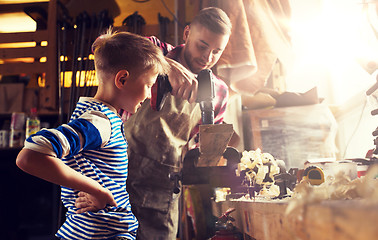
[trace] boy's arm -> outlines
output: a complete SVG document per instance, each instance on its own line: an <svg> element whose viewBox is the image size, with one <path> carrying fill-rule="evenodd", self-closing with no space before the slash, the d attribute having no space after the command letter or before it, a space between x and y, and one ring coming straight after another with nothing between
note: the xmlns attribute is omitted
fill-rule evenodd
<svg viewBox="0 0 378 240"><path fill-rule="evenodd" d="M94 149L106 143L110 136L110 122L108 118L99 112L91 111L89 114L85 113L78 119L74 120L67 124L62 125L55 129L43 129L30 137L25 142L25 146L18 156L16 162L17 166L24 171L30 174L56 184L77 190L86 192L93 197L93 202L97 210L103 208L108 204L116 206L115 201L110 191L104 188L94 180L81 174L64 163L61 158L74 155L83 150L87 150Z"/></svg>
<svg viewBox="0 0 378 240"><path fill-rule="evenodd" d="M17 157L16 162L17 166L24 171L30 174L56 184L64 186L91 194L97 199L96 206L100 209L104 208L108 204L116 207L116 203L110 191L102 186L94 180L83 175L66 165L60 159L25 148L22 149Z"/></svg>

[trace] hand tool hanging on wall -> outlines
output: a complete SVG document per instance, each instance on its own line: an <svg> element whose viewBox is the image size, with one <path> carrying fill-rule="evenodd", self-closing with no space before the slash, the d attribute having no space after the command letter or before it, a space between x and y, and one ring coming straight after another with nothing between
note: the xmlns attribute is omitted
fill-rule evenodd
<svg viewBox="0 0 378 240"><path fill-rule="evenodd" d="M92 33L88 34L90 35L89 39L90 41L88 45L88 58L92 51L91 46L95 39L106 31L109 27L113 25L114 21L110 15L109 17L108 10L104 10L99 13L99 17L95 16L94 14L92 21L92 29L93 27ZM93 85L95 76L94 65L94 61L87 59L87 62L88 66L86 67L87 71L85 79L84 96L90 96L93 88L94 87ZM94 30L97 29L97 31Z"/></svg>
<svg viewBox="0 0 378 240"><path fill-rule="evenodd" d="M89 78L91 71L95 68L90 68L90 65L91 61L89 57L91 53L91 47L92 43L94 40L94 29L96 26L97 22L96 14L94 14L90 20L89 23L89 30L86 48L85 52L85 56L86 56L85 60L84 75L85 73L84 82L84 86L83 95L85 96L89 96L89 84L93 84L89 82Z"/></svg>
<svg viewBox="0 0 378 240"><path fill-rule="evenodd" d="M123 20L122 25L126 26L127 27L127 31L141 35L142 35L143 31L143 27L146 23L143 17L137 13L139 12L137 11L134 12L134 13Z"/></svg>
<svg viewBox="0 0 378 240"><path fill-rule="evenodd" d="M65 96L64 92L65 80L65 72L67 71L66 67L67 51L67 33L69 29L72 29L72 22L73 20L65 6L61 1L57 1L57 16L59 16L57 23L57 42L58 56L57 60L58 72L58 91L59 97L58 106L59 112L58 125L60 125L67 122L64 118L65 110L64 102ZM57 230L62 224L65 210L64 209L63 204L58 196L57 200L59 204L59 210L58 208L56 228Z"/></svg>
<svg viewBox="0 0 378 240"><path fill-rule="evenodd" d="M161 16L161 15L162 14L158 13L159 27L160 35L160 39L164 42L168 41L167 40L168 25L170 21L169 18Z"/></svg>
<svg viewBox="0 0 378 240"><path fill-rule="evenodd" d="M94 17L92 22L90 18L86 12L80 13L76 18L75 24L73 41L72 64L72 78L70 91L69 110L67 118L67 122L68 122L80 95L88 96L90 92L92 86L87 82L93 82L94 74L91 73L94 71L89 71L87 78L88 69L94 69L93 61L89 61L88 66L84 65L84 59L88 59L91 52L91 45L95 39L97 37L103 33L105 28L107 28L113 24L113 20L108 14L108 10L104 10L99 13L99 18ZM80 82L82 77L82 71L85 71L84 84L85 88L81 92ZM92 39L92 35L91 31L97 33ZM97 31L94 30L95 26L97 29ZM93 29L88 31L88 28Z"/></svg>
<svg viewBox="0 0 378 240"><path fill-rule="evenodd" d="M58 54L58 77L59 81L58 85L59 103L58 110L59 108L59 125L63 124L65 120L63 119L65 111L64 106L64 98L65 74L66 70L67 44L67 33L68 29L72 28L72 19L69 15L68 11L62 3L58 0L58 10L60 18L57 22L58 30L57 28Z"/></svg>
<svg viewBox="0 0 378 240"><path fill-rule="evenodd" d="M73 46L72 59L71 57L72 65L72 72L71 81L70 92L69 105L67 118L67 122L69 122L69 120L73 111L74 105L76 102L76 96L75 98L76 90L76 77L79 51L80 42L79 44L80 38L80 31L82 19L81 13L76 17L75 21L75 25L73 31L74 34L72 46Z"/></svg>
<svg viewBox="0 0 378 240"><path fill-rule="evenodd" d="M58 25L57 34L57 42L58 48L57 46L58 54L58 78L59 80L58 85L59 107L58 105L59 115L59 125L63 123L63 103L64 95L63 91L64 87L64 75L65 63L64 65L65 59L64 61L65 55L65 44L62 43L65 42L66 36L66 31L63 23L59 21L58 20L57 27ZM63 61L61 61L61 56L63 56ZM63 72L63 77L62 75ZM63 87L62 85L63 82Z"/></svg>
<svg viewBox="0 0 378 240"><path fill-rule="evenodd" d="M78 74L78 78L77 82L78 82L76 89L75 96L75 104L78 99L80 95L81 84L82 80L82 73L84 69L84 64L83 66L85 55L84 56L84 51L86 48L86 44L85 46L86 40L86 35L88 35L87 30L90 24L90 20L89 16L86 12L82 12L84 13L81 13L81 19L80 36L80 40L79 38L80 44L78 54L78 70L77 68Z"/></svg>
<svg viewBox="0 0 378 240"><path fill-rule="evenodd" d="M106 29L111 26L113 25L113 20L109 15L108 10L104 10L99 13L99 18L98 31L97 36L98 36L104 33L104 29Z"/></svg>

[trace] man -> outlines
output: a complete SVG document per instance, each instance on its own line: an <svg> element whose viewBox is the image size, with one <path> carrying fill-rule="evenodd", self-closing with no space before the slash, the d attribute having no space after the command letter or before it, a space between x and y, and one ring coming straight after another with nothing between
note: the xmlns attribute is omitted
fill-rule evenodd
<svg viewBox="0 0 378 240"><path fill-rule="evenodd" d="M129 143L129 175L127 185L133 212L139 221L137 239L176 239L178 226L178 216L179 194L173 193L174 183L170 178L170 174L181 171L183 155L188 142L197 132L201 116L199 105L195 103L196 89L188 87L180 88L180 79L190 79L189 73L183 70L181 78L176 76L168 76L172 86L172 95L168 95L163 107L160 111L156 111L151 108L149 101L145 102L137 113L130 117L125 128L125 133ZM151 40L165 51L166 56L181 64L195 75L204 69L210 69L217 63L227 45L231 32L231 23L227 15L220 8L204 8L184 30L183 37L185 44L173 48L168 44L162 43L157 39L152 37ZM222 123L228 95L227 85L221 80L214 76L216 96L214 100L214 123L218 124Z"/></svg>

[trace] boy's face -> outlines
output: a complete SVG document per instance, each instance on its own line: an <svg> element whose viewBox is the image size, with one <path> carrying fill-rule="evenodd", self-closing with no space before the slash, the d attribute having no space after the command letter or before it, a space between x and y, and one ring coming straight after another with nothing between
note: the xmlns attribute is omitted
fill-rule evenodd
<svg viewBox="0 0 378 240"><path fill-rule="evenodd" d="M184 31L184 36L185 46L183 50L184 59L187 66L193 73L198 74L201 70L205 69L209 69L213 67L217 62L221 56L227 44L229 39L229 35L216 34L205 27L198 25L192 26L187 26Z"/></svg>
<svg viewBox="0 0 378 240"><path fill-rule="evenodd" d="M158 75L153 69L144 72L138 76L133 77L126 82L126 86L125 100L124 104L123 109L130 113L134 113L140 108L142 103L144 102L146 98L151 98L151 89L156 81Z"/></svg>

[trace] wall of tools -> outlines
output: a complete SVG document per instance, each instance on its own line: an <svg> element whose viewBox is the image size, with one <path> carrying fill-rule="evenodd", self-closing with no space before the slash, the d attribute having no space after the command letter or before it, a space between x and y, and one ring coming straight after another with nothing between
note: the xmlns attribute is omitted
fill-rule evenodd
<svg viewBox="0 0 378 240"><path fill-rule="evenodd" d="M74 108L76 103L80 96L93 96L97 85L95 76L93 56L91 48L92 43L99 35L107 30L113 24L113 20L106 9L96 14L90 15L86 12L82 12L74 18L70 17L67 11L63 11L61 19L58 20L57 39L57 47L59 59L58 63L59 89L59 111L62 122L68 122L70 116Z"/></svg>
<svg viewBox="0 0 378 240"><path fill-rule="evenodd" d="M110 27L118 31L126 31L142 35L149 35L146 30L146 20L136 11L125 18L122 22L122 26L113 26L114 22L113 18L106 9L91 15L84 11L80 13L73 19L62 5L61 17L57 23L58 27L57 32L57 46L59 59L58 63L59 89L59 111L61 118L61 122L68 122L77 101L80 96L94 96L97 84L94 68L94 61L91 46L96 38ZM159 22L158 29L158 36L161 40L166 41L170 32L172 32L172 23L168 18L158 14L157 18Z"/></svg>

